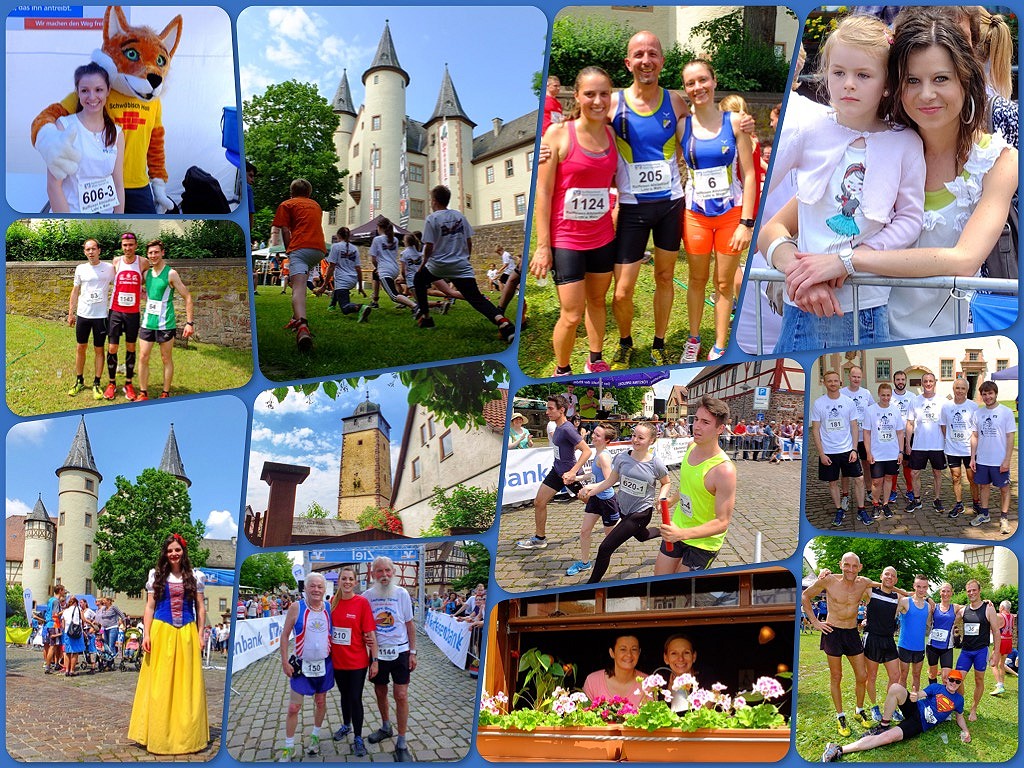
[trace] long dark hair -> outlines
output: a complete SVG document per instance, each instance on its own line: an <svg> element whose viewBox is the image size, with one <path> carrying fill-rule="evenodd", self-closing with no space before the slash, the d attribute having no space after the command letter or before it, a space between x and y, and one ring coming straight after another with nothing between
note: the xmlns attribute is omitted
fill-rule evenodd
<svg viewBox="0 0 1024 768"><path fill-rule="evenodd" d="M383 229L387 239L387 246L390 250L396 248L394 225L389 219L382 217L378 222L378 228Z"/></svg>
<svg viewBox="0 0 1024 768"><path fill-rule="evenodd" d="M893 116L897 122L918 128L903 106L902 101L908 75L909 59L912 54L933 46L944 48L953 62L957 79L964 94L964 104L959 117L956 146L958 174L966 162L976 137L987 126L988 114L984 72L962 30L947 16L922 7L909 7L900 12L895 23L895 39L889 58L889 82L894 85Z"/></svg>
<svg viewBox="0 0 1024 768"><path fill-rule="evenodd" d="M632 638L636 640L639 649L639 638L634 634L627 632L620 632L612 636L608 645L609 651L613 653L617 645L619 639L626 638ZM605 673L608 678L614 677L615 671L615 660L613 657L610 664L605 667Z"/></svg>
<svg viewBox="0 0 1024 768"><path fill-rule="evenodd" d="M181 574L184 590L184 599L186 604L196 601L198 591L197 582L188 555L185 539L178 534L171 534L164 540L155 570L153 588L155 601L159 603L163 597L171 567L167 554L168 547L172 543L177 543L182 547L181 568Z"/></svg>
<svg viewBox="0 0 1024 768"><path fill-rule="evenodd" d="M342 241L348 243L350 239L350 228L342 226L338 229L336 233L337 237Z"/></svg>
<svg viewBox="0 0 1024 768"><path fill-rule="evenodd" d="M83 107L77 95L77 91L81 78L90 75L100 75L104 79L109 91L110 87L109 75L103 67L94 62L77 67L74 73L74 83L76 91L76 113L81 112ZM117 136L116 126L107 109L105 104L103 110L104 132L104 145L108 147L115 145Z"/></svg>

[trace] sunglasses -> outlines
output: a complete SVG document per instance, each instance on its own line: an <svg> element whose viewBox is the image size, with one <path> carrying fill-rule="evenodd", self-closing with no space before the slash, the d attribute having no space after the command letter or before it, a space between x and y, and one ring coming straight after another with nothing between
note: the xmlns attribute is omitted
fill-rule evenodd
<svg viewBox="0 0 1024 768"><path fill-rule="evenodd" d="M963 681L961 680L953 679L951 678L947 681L957 686L961 685Z"/></svg>

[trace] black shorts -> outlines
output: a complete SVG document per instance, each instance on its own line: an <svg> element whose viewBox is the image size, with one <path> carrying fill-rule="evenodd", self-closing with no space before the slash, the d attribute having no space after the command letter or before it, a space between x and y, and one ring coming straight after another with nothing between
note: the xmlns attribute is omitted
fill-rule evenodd
<svg viewBox="0 0 1024 768"><path fill-rule="evenodd" d="M683 198L645 203L619 204L616 235L617 251L615 260L617 264L632 264L642 260L649 240L652 235L655 248L677 253L681 243Z"/></svg>
<svg viewBox="0 0 1024 768"><path fill-rule="evenodd" d="M904 740L918 735L923 732L923 726L920 717L920 711L916 702L910 701L909 696L906 701L898 706L905 719L899 724L893 726L901 730Z"/></svg>
<svg viewBox="0 0 1024 768"><path fill-rule="evenodd" d="M931 666L937 665L941 668L952 669L953 665L954 655L953 648L945 649L939 649L927 644L926 649L927 662Z"/></svg>
<svg viewBox="0 0 1024 768"><path fill-rule="evenodd" d="M557 492L561 491L565 486L561 473L559 473L552 467L542 481L542 485L545 485L551 488Z"/></svg>
<svg viewBox="0 0 1024 768"><path fill-rule="evenodd" d="M857 451L859 456L862 461L867 461L867 453L865 445L863 441L859 441L857 448Z"/></svg>
<svg viewBox="0 0 1024 768"><path fill-rule="evenodd" d="M509 273L504 273L500 275L499 279L502 284L503 284L507 283L510 277Z"/></svg>
<svg viewBox="0 0 1024 768"><path fill-rule="evenodd" d="M820 649L830 656L840 657L845 656L851 657L864 654L864 647L857 628L833 628L830 633L822 633L820 643Z"/></svg>
<svg viewBox="0 0 1024 768"><path fill-rule="evenodd" d="M139 339L146 342L163 344L174 340L176 335L176 329L156 330L142 328L139 331Z"/></svg>
<svg viewBox="0 0 1024 768"><path fill-rule="evenodd" d="M916 471L925 469L926 465L930 462L933 470L942 470L946 468L946 458L943 450L923 450L913 449L911 453L910 462L911 469Z"/></svg>
<svg viewBox="0 0 1024 768"><path fill-rule="evenodd" d="M610 498L606 499L601 499L595 495L590 497L586 502L585 513L600 516L605 527L610 527L616 525L620 518L617 501L614 495Z"/></svg>
<svg viewBox="0 0 1024 768"><path fill-rule="evenodd" d="M91 334L94 340L93 346L97 348L102 348L105 344L107 336L107 318L84 318L80 316L76 316L75 335L76 333L76 342L81 345L87 344Z"/></svg>
<svg viewBox="0 0 1024 768"><path fill-rule="evenodd" d="M970 470L970 456L960 456L945 454L945 459L948 467L953 468L963 467Z"/></svg>
<svg viewBox="0 0 1024 768"><path fill-rule="evenodd" d="M139 313L127 313L112 309L108 319L108 335L110 343L119 344L120 335L124 334L126 343L135 343L138 338L141 318Z"/></svg>
<svg viewBox="0 0 1024 768"><path fill-rule="evenodd" d="M587 273L604 274L612 272L616 253L616 246L614 240L598 248L586 250L577 250L561 248L552 248L554 281L557 286L582 281Z"/></svg>
<svg viewBox="0 0 1024 768"><path fill-rule="evenodd" d="M692 546L681 541L672 543L661 541L660 552L668 557L681 560L684 565L691 570L696 571L706 570L710 568L718 554L720 550L709 551Z"/></svg>
<svg viewBox="0 0 1024 768"><path fill-rule="evenodd" d="M410 672L409 665L411 655L410 651L403 651L395 660L378 660L378 674L369 679L374 685L387 685L390 679L397 685L407 685L410 680Z"/></svg>
<svg viewBox="0 0 1024 768"><path fill-rule="evenodd" d="M918 651L907 649L899 646L897 649L900 661L907 664L923 662L925 657L925 651L923 650Z"/></svg>
<svg viewBox="0 0 1024 768"><path fill-rule="evenodd" d="M895 460L876 461L871 465L870 474L873 479L878 479L887 476L894 476L898 474L899 466L899 461Z"/></svg>
<svg viewBox="0 0 1024 768"><path fill-rule="evenodd" d="M880 665L899 658L896 644L894 638L890 635L868 633L865 637L863 642L865 658Z"/></svg>
<svg viewBox="0 0 1024 768"><path fill-rule="evenodd" d="M831 465L827 466L819 460L819 468L818 477L819 481L830 482L834 482L838 480L840 476L854 478L862 476L863 472L862 467L859 461L849 461L850 452L835 454L827 454L831 461Z"/></svg>

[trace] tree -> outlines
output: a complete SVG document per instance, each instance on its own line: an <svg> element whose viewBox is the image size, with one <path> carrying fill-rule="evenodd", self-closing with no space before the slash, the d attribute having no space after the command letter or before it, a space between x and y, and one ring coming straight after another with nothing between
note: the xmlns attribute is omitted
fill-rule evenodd
<svg viewBox="0 0 1024 768"><path fill-rule="evenodd" d="M774 46L776 26L776 6L746 6L743 11L743 23L747 38L754 42Z"/></svg>
<svg viewBox="0 0 1024 768"><path fill-rule="evenodd" d="M179 533L188 542L188 556L193 567L200 567L205 564L210 551L199 548L199 544L205 532L204 523L191 519L191 503L187 488L184 483L168 473L150 468L141 473L134 484L121 475L116 478L114 493L106 503L103 513L99 515L95 540L98 551L93 567L93 580L98 587L131 594L140 592L144 589L150 569L156 566L164 540L172 533Z"/></svg>
<svg viewBox="0 0 1024 768"><path fill-rule="evenodd" d="M18 584L7 584L6 589L6 627L15 627L26 628L30 625L28 618L25 616L23 587ZM42 601L45 603L45 594ZM39 597L35 601L39 603Z"/></svg>
<svg viewBox="0 0 1024 768"><path fill-rule="evenodd" d="M615 410L621 414L632 415L642 411L644 394L649 387L630 387L616 388L606 385L603 389L604 394L611 395L617 402ZM516 394L517 397L545 400L548 396L556 394L564 394L566 389L564 384L550 383L552 384L537 384L521 387ZM577 385L576 393L578 397L586 389ZM594 387L596 395L599 389Z"/></svg>
<svg viewBox="0 0 1024 768"><path fill-rule="evenodd" d="M258 592L274 591L282 584L291 589L297 586L292 573L292 562L287 553L283 552L273 552L253 555L247 558L243 563L240 570L239 581L240 585L250 587Z"/></svg>
<svg viewBox="0 0 1024 768"><path fill-rule="evenodd" d="M396 374L400 383L408 387L408 401L410 405L421 405L430 411L447 426L455 424L460 428L485 426L484 405L500 398L499 386L508 381L508 371L501 363L487 361L450 366L403 371ZM309 397L320 390L331 399L336 399L339 393L360 387L364 381L376 380L377 376L328 381L276 388L270 391L277 402L282 402L291 390ZM388 386L396 385L393 380Z"/></svg>
<svg viewBox="0 0 1024 768"><path fill-rule="evenodd" d="M743 22L743 8L700 23L693 28L692 33L703 38L706 55L714 66L719 91L762 91L781 92L785 90L789 69L789 62L777 55L773 42L759 42L751 37ZM770 12L776 12L773 6Z"/></svg>
<svg viewBox="0 0 1024 768"><path fill-rule="evenodd" d="M305 518L310 519L326 519L330 516L327 510L324 508L317 501L312 501L308 506L304 515Z"/></svg>
<svg viewBox="0 0 1024 768"><path fill-rule="evenodd" d="M945 545L938 543L919 543L911 541L902 541L829 536L815 538L810 545L815 554L818 569L827 568L839 574L842 556L850 550L859 556L863 566L860 574L877 581L885 567L892 566L897 570L901 584L908 585L915 574L922 574L932 581L939 580L944 570L941 555Z"/></svg>
<svg viewBox="0 0 1024 768"><path fill-rule="evenodd" d="M339 159L334 144L334 134L339 124L339 118L314 84L291 81L270 85L263 94L243 102L246 158L256 166L257 174L253 187L257 210L254 238L265 239L269 234L270 224L277 205L289 198L289 185L295 178L304 178L313 185L312 197L326 211L338 208L343 190L342 178L349 172L338 170Z"/></svg>
<svg viewBox="0 0 1024 768"><path fill-rule="evenodd" d="M460 547L469 559L469 569L465 575L453 581L451 588L457 591L462 591L472 589L479 583L488 584L490 569L490 553L485 545L474 542L463 542Z"/></svg>
<svg viewBox="0 0 1024 768"><path fill-rule="evenodd" d="M430 537L447 536L451 528L471 528L481 532L487 531L493 525L497 503L497 493L496 489L486 490L477 487L458 484L447 495L444 489L435 485L428 505L436 512L430 527L421 533L420 537Z"/></svg>
<svg viewBox="0 0 1024 768"><path fill-rule="evenodd" d="M992 584L991 574L987 568L981 564L970 566L961 561L955 561L947 564L943 573L943 579L949 582L952 587L954 594L964 592L968 581L974 579L978 580L983 590L991 588Z"/></svg>

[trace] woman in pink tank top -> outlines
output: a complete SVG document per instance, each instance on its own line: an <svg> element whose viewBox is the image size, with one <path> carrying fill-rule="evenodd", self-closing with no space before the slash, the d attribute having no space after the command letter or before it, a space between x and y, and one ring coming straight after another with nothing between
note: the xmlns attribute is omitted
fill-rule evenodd
<svg viewBox="0 0 1024 768"><path fill-rule="evenodd" d="M537 245L530 263L530 274L542 280L552 270L560 302L560 315L553 332L553 343L556 365L555 376L572 374L571 358L578 326L585 313L589 355L583 369L589 373L611 370L602 358L607 312L606 298L613 272L615 237L609 188L613 185L618 158L612 133L607 121L612 89L611 80L605 71L597 67L586 67L576 77L574 94L577 104L571 120L550 125L541 142L552 150L550 160L539 165L535 209L537 228Z"/></svg>

